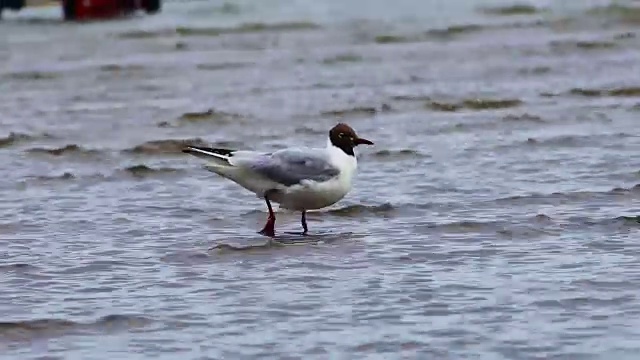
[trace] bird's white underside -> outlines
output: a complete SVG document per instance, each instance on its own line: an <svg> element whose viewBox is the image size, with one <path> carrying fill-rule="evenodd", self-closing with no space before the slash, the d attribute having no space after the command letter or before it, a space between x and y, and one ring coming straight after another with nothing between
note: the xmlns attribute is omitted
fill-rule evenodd
<svg viewBox="0 0 640 360"><path fill-rule="evenodd" d="M339 174L335 177L323 182L318 182L310 180L304 180L299 184L287 186L272 181L256 173L245 167L235 166L227 162L228 158L222 155L215 154L214 159L204 166L208 170L235 182L246 189L254 193L261 198L268 190L277 189L268 198L279 204L280 208L298 211L320 209L334 204L343 198L351 189L352 181L357 169L357 161L355 156L349 156L345 152L328 141L326 147L313 150L325 153L329 162L339 170Z"/></svg>

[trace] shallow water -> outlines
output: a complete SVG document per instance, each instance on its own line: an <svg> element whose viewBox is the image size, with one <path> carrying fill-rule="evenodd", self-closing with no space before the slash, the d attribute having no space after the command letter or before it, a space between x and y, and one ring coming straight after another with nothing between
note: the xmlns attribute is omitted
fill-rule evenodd
<svg viewBox="0 0 640 360"><path fill-rule="evenodd" d="M214 2L167 2L161 14L90 24L63 24L55 7L6 14L0 25L0 186L0 349L3 359L54 358L74 359L369 358L506 359L633 359L640 353L640 246L640 133L637 125L640 112L640 9L637 2L580 1L574 2L534 1L529 7L502 1L351 1L269 0ZM323 146L329 127L343 120L377 145L359 151L359 173L353 190L341 203L307 216L312 236L307 239L281 234L272 243L255 233L267 218L263 202L240 187L204 171L199 160L179 152L185 143L272 150L288 145ZM280 212L279 231L299 231L299 214Z"/></svg>

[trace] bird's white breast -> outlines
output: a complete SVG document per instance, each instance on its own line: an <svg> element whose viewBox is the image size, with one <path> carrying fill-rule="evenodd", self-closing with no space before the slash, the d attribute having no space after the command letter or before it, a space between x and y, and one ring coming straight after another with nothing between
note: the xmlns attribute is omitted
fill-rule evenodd
<svg viewBox="0 0 640 360"><path fill-rule="evenodd" d="M295 186L288 190L286 195L279 201L282 207L298 211L320 209L331 205L342 199L351 189L353 179L357 169L357 161L355 156L349 156L340 149L334 146L330 145L327 149L330 162L340 170L339 175L335 178L325 182L319 183L311 181L305 181L301 185Z"/></svg>

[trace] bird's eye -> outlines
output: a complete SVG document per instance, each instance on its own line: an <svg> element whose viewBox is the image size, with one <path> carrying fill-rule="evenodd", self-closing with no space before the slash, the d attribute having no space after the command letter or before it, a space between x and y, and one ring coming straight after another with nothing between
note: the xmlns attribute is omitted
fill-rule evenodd
<svg viewBox="0 0 640 360"><path fill-rule="evenodd" d="M340 137L338 138L343 138L344 137L344 133L340 133L338 136Z"/></svg>

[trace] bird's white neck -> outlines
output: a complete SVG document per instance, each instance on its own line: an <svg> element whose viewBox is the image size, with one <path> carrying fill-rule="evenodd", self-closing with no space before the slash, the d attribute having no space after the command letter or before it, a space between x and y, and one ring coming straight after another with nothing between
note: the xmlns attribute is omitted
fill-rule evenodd
<svg viewBox="0 0 640 360"><path fill-rule="evenodd" d="M347 170L351 173L355 171L357 167L357 160L355 155L351 156L346 153L340 148L335 146L329 139L326 146L330 156L331 161L342 170Z"/></svg>

